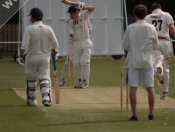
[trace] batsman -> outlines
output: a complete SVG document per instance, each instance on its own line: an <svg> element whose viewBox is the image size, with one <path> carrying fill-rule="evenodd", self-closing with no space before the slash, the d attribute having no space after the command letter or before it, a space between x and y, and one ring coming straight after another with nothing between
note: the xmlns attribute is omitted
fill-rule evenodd
<svg viewBox="0 0 175 132"><path fill-rule="evenodd" d="M32 106L36 106L37 104L36 95L37 79L39 80L40 90L42 97L42 102L44 106L51 106L52 102L51 93L51 89L50 68L50 58L51 52L52 50L55 54L56 59L59 55L58 50L59 46L55 35L51 27L47 26L42 23L43 13L41 9L37 8L33 8L30 12L29 17L30 15L30 20L32 24L26 27L24 34L20 52L21 56L20 55L17 59L18 64L22 65L22 57L27 50L27 54L25 58L25 71L26 83L26 87L27 105Z"/></svg>
<svg viewBox="0 0 175 132"><path fill-rule="evenodd" d="M75 69L77 80L78 84L74 87L77 88L88 88L89 84L90 68L90 62L92 45L93 45L90 39L88 24L88 22L87 22L91 13L94 11L95 7L93 6L85 6L85 3L81 2L78 1L78 6L70 6L67 13L69 13L71 18L67 23L72 28L73 32L74 33L68 35L73 38L74 43L73 44L73 51L74 55L72 59L72 62ZM85 10L81 13L80 14L80 10Z"/></svg>
<svg viewBox="0 0 175 132"><path fill-rule="evenodd" d="M68 56L65 62L62 70L62 74L61 74L59 86L63 86L67 79L68 73ZM73 42L74 39L73 38L69 36L68 39L68 55L67 56L70 54L74 53L73 52L73 46L74 40ZM87 22L89 30L89 35L92 31L92 29L89 18L87 21ZM67 26L68 34L72 34L73 32L71 27L69 27L68 23ZM72 63L72 56L69 57L71 63ZM68 22L70 18L71 19L70 17L68 20Z"/></svg>

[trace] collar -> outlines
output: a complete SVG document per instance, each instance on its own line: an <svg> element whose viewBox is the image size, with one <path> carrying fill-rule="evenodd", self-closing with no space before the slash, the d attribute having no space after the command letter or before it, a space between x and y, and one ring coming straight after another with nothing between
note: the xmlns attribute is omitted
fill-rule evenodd
<svg viewBox="0 0 175 132"><path fill-rule="evenodd" d="M42 21L37 21L32 24L34 25L42 24Z"/></svg>
<svg viewBox="0 0 175 132"><path fill-rule="evenodd" d="M135 22L140 23L146 22L146 20L138 20Z"/></svg>
<svg viewBox="0 0 175 132"><path fill-rule="evenodd" d="M159 8L154 10L153 9L152 13L156 13L162 10Z"/></svg>

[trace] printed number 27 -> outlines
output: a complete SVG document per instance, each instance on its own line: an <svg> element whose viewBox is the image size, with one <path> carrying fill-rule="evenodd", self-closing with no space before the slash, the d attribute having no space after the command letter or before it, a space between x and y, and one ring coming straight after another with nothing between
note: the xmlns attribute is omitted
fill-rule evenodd
<svg viewBox="0 0 175 132"><path fill-rule="evenodd" d="M159 29L157 30L161 31L161 26L163 21L161 20L153 20L152 23L155 27L157 27L157 25ZM160 25L158 25L158 24L159 24Z"/></svg>

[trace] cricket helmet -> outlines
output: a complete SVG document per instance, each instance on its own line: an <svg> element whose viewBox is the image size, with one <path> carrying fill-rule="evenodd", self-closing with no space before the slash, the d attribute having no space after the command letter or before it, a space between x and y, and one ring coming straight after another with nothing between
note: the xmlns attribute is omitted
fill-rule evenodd
<svg viewBox="0 0 175 132"><path fill-rule="evenodd" d="M75 7L76 6L71 5L68 9L67 13L79 11L81 11Z"/></svg>

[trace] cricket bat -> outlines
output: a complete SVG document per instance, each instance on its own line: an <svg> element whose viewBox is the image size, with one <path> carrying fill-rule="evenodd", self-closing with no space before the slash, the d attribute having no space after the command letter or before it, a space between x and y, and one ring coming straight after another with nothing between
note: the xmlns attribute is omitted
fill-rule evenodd
<svg viewBox="0 0 175 132"><path fill-rule="evenodd" d="M68 0L62 0L61 2L64 4L69 5L78 6L78 3L77 2L73 2Z"/></svg>
<svg viewBox="0 0 175 132"><path fill-rule="evenodd" d="M53 72L54 85L55 91L55 103L58 104L60 103L60 94L59 83L57 70L56 65L55 54L52 54L53 66L54 71Z"/></svg>

